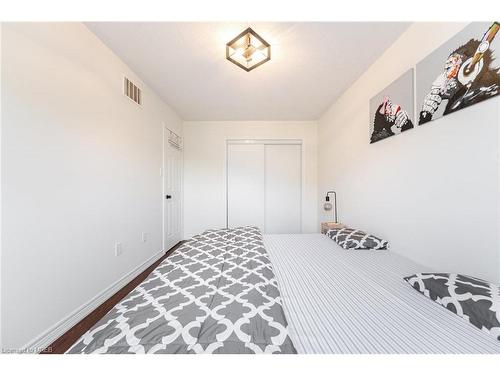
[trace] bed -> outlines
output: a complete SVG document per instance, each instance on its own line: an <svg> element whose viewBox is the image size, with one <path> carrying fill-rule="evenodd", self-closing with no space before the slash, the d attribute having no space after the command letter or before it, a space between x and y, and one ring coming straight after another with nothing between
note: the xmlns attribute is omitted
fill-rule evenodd
<svg viewBox="0 0 500 375"><path fill-rule="evenodd" d="M374 353L500 353L500 342L411 288L402 278L427 269L390 251L345 251L324 234L261 235L257 228L244 227L233 229L211 230L194 237L162 262L151 275L74 344L67 353Z"/></svg>
<svg viewBox="0 0 500 375"><path fill-rule="evenodd" d="M259 230L252 226L232 229L209 230L191 239L163 261L146 279L88 331L69 349L68 353L284 353L297 353L288 335L288 328L276 279Z"/></svg>
<svg viewBox="0 0 500 375"><path fill-rule="evenodd" d="M285 314L289 324L290 336L298 353L480 353L500 353L500 342L491 335L478 329L465 320L411 288L402 278L428 269L391 251L379 250L344 250L328 237L320 234L298 234L293 235L264 235L264 243L271 259L283 299Z"/></svg>

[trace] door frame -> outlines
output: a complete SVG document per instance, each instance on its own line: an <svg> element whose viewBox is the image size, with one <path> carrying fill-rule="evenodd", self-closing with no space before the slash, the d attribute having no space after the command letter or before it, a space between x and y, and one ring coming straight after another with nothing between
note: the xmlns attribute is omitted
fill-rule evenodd
<svg viewBox="0 0 500 375"><path fill-rule="evenodd" d="M184 196L183 181L184 177L183 164L183 151L182 146L178 149L171 145L167 140L169 132L171 132L166 123L162 123L162 166L160 171L160 175L162 188L162 197L161 195L162 203L162 247L163 251L166 251L176 244L167 244L166 235L166 222L165 218L166 204L166 188L165 179L166 167L165 162L168 151L169 152L170 148L175 150L180 153L179 158L181 172L180 181L179 209L180 213L179 218L179 241L183 239L184 228L183 221L184 215L183 206Z"/></svg>
<svg viewBox="0 0 500 375"><path fill-rule="evenodd" d="M300 145L301 149L301 159L300 166L301 170L300 203L300 227L303 232L303 215L304 185L305 181L304 170L305 172L304 163L304 149L303 140L295 138L289 139L277 138L279 139L266 139L238 138L227 138L225 141L225 162L224 160L225 167L224 171L225 175L224 177L225 181L224 188L225 186L225 216L226 228L229 228L229 199L228 195L229 189L228 190L229 178L229 145L248 144L279 145Z"/></svg>

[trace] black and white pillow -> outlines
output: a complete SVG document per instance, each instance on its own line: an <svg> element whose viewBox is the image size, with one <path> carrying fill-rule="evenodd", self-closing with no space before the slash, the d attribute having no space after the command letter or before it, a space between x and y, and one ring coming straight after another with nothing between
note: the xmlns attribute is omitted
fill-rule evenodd
<svg viewBox="0 0 500 375"><path fill-rule="evenodd" d="M388 249L389 244L388 241L384 240L372 235L366 233L360 230L355 229L351 228L338 228L334 229L330 229L327 233L327 236L334 240L340 246L345 249L355 249L353 250L363 249L384 250Z"/></svg>
<svg viewBox="0 0 500 375"><path fill-rule="evenodd" d="M418 273L404 278L412 287L434 301L440 304L482 330L494 335L500 341L500 288L496 285L480 279L459 274L447 273Z"/></svg>

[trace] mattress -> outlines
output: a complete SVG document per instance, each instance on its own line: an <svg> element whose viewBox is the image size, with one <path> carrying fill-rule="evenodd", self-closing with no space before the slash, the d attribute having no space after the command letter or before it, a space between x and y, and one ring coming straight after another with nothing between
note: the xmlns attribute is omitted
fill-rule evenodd
<svg viewBox="0 0 500 375"><path fill-rule="evenodd" d="M418 272L425 272L430 270L391 251L356 250L346 251L323 234L285 234L281 235L264 235L264 243L271 259L283 301L283 307L289 327L290 336L298 353L369 353L376 354L409 353L500 353L500 342L491 335L478 329L465 320L419 293L404 281L403 277Z"/></svg>
<svg viewBox="0 0 500 375"><path fill-rule="evenodd" d="M259 230L250 226L232 229L210 230L196 236L176 250L172 256L168 257L138 286L88 331L69 349L68 353L248 353L296 353L290 339L275 276Z"/></svg>

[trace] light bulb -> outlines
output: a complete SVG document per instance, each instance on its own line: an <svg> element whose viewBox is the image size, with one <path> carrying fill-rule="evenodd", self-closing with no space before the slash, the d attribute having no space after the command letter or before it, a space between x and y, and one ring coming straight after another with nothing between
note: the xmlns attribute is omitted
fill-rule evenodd
<svg viewBox="0 0 500 375"><path fill-rule="evenodd" d="M333 207L331 203L329 202L325 202L324 205L324 209L325 211L329 211L332 210Z"/></svg>

